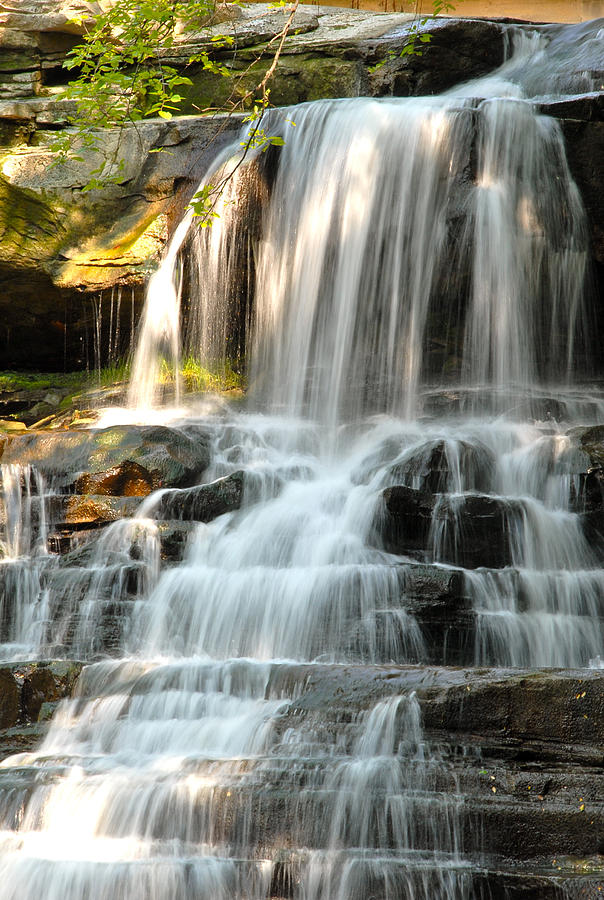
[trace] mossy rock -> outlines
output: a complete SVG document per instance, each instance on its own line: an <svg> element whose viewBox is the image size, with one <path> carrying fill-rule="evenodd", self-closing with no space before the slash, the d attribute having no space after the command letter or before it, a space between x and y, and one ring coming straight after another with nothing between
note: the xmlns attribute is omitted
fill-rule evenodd
<svg viewBox="0 0 604 900"><path fill-rule="evenodd" d="M118 426L97 431L35 432L7 438L2 455L2 463L31 464L48 477L56 479L64 486L72 484L79 475L101 473L118 466L126 460L130 460L145 468L153 478L156 486L184 487L196 484L210 461L209 436L202 428L189 435L178 429L165 426Z"/></svg>
<svg viewBox="0 0 604 900"><path fill-rule="evenodd" d="M13 265L31 268L32 259L41 261L54 259L66 237L66 230L64 224L64 209L54 208L32 191L16 187L0 175L0 259L8 261Z"/></svg>
<svg viewBox="0 0 604 900"><path fill-rule="evenodd" d="M333 97L357 97L366 70L359 60L349 60L305 54L283 55L278 64L271 85L270 102L276 106L288 106L303 102ZM227 107L244 99L249 92L253 93L246 102L249 108L254 103L253 91L262 79L266 68L266 63L262 61L250 62L244 58L226 64L232 75L221 77L200 69L189 75L193 83L185 95L184 113L197 113L201 110Z"/></svg>

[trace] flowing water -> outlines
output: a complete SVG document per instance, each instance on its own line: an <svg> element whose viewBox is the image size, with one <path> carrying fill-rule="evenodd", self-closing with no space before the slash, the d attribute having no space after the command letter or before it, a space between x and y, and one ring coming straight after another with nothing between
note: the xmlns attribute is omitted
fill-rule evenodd
<svg viewBox="0 0 604 900"><path fill-rule="evenodd" d="M588 461L579 426L604 421L604 394L577 382L590 363L586 225L579 194L568 170L560 128L530 101L552 89L549 51L560 56L560 31L542 34L518 31L510 58L498 73L439 98L327 101L269 114L267 132L285 137L285 146L238 168L220 200L222 214L212 229L199 230L187 215L149 289L130 398L139 416L158 402L160 366L175 367L182 347L211 358L232 345L250 359L250 412L226 412L197 421L212 437L212 463L205 481L243 472L242 508L191 530L183 562L160 569L158 520L163 497L152 494L133 520L109 526L83 563L54 563L27 596L40 628L16 618L6 638L16 657L62 653L88 660L109 651L115 656L85 668L74 698L61 706L39 751L6 760L0 773L0 898L66 900L293 897L308 900L473 900L481 867L480 828L470 842L462 825L464 799L446 752L423 732L420 704L412 689L330 718L329 704L308 710L303 696L315 669L392 663L583 667L604 654L600 609L604 588L602 565L581 524ZM46 554L43 515L31 526L32 472L3 471L5 567ZM386 528L388 489L405 489L426 512L425 536L398 553ZM434 631L417 601L426 584L447 584L455 576L465 624ZM556 94L585 88L585 70L574 78L569 54ZM578 60L602 34L595 25L571 46ZM263 204L247 231L234 203L240 192L244 209ZM222 174L239 163L236 145L216 165ZM113 624L109 642L103 629L108 614Z"/></svg>

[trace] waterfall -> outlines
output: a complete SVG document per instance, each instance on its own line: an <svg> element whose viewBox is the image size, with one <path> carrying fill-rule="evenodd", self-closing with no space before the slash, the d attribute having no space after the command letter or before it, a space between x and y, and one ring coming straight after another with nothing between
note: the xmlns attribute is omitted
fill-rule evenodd
<svg viewBox="0 0 604 900"><path fill-rule="evenodd" d="M579 384L576 360L588 357L587 231L581 202L567 164L559 125L536 109L539 96L574 88L565 58L582 52L557 29L536 34L517 28L509 58L497 72L440 97L322 101L268 114L266 133L285 138L283 148L245 154L245 132L217 162L208 182L227 177L213 228L201 229L187 212L151 282L134 361L130 403L139 414L165 401L181 403L177 368L184 352L209 364L229 355L249 360L250 406L195 419L208 433L212 457L201 487L170 490L170 515L184 509L189 490L213 490L223 477L238 475L242 502L213 520L191 525L180 560L161 561L162 492L147 497L132 520L115 522L49 571L37 650L88 660L73 697L61 704L40 747L0 763L0 900L368 900L482 900L505 895L514 861L483 850L493 822L498 788L484 769L476 729L447 738L434 711L452 684L451 709L462 709L473 690L469 672L442 666L586 667L604 655L602 559L584 524L590 448L580 442L585 423L604 422L603 390ZM22 472L3 471L6 544L11 556L42 553L33 536ZM28 659L22 628L6 637L17 658ZM502 756L513 752L506 721L497 724ZM173 396L162 396L161 369L173 379ZM551 859L538 858L533 869L553 877ZM561 77L551 78L550 47ZM583 896L576 877L567 896Z"/></svg>
<svg viewBox="0 0 604 900"><path fill-rule="evenodd" d="M139 403L142 385L152 384L154 349L166 315L178 317L178 306L168 285L187 228L193 257L187 350L211 361L233 350L232 337L237 334L236 352L247 346L251 383L261 407L320 420L330 426L376 411L412 418L416 414L420 384L454 377L468 386L487 386L497 394L509 386L529 392L536 384L567 379L574 367L577 338L584 341L587 234L580 196L568 170L559 123L538 113L514 78L524 62L530 76L547 43L540 35L528 40L520 31L511 56L498 73L440 97L381 100L367 99L324 101L268 114L265 132L283 139L275 176L257 155L251 164L242 164L240 147L231 162L223 160L208 181L222 182L225 172L234 171L219 199L219 217L210 228L199 229L189 216L178 228L163 266L152 282L134 371L132 400ZM433 350L445 343L449 371L443 372L443 355ZM145 388L145 401L152 400L152 388Z"/></svg>
<svg viewBox="0 0 604 900"><path fill-rule="evenodd" d="M0 468L0 582L0 620L2 633L1 646L4 659L21 658L25 655L37 657L43 644L48 615L47 573L55 566L55 560L48 555L49 501L51 493L40 473L30 465L4 464Z"/></svg>

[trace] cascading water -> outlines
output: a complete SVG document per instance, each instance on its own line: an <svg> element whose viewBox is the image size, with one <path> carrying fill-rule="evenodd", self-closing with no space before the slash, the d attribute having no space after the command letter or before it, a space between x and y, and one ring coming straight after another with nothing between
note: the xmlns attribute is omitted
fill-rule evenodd
<svg viewBox="0 0 604 900"><path fill-rule="evenodd" d="M2 651L4 658L22 658L26 656L35 656L48 620L48 596L44 583L44 574L55 562L49 558L47 549L48 527L48 493L43 477L32 466L2 465L0 469L0 590L0 621L2 625Z"/></svg>
<svg viewBox="0 0 604 900"><path fill-rule="evenodd" d="M243 505L191 533L183 563L158 571L157 522L163 497L153 494L134 523L110 525L85 566L63 568L61 638L67 654L89 657L106 649L127 659L98 662L83 671L75 698L62 705L40 750L7 760L0 771L0 897L4 900L163 900L292 897L307 900L477 900L482 839L469 837L463 797L449 757L423 733L419 700L411 687L342 711L333 699L308 700L309 683L323 674L422 662L581 667L604 652L599 610L604 577L578 517L583 495L567 423L604 418L602 397L546 385L569 380L578 350L585 356L586 233L580 201L566 164L560 130L524 97L540 94L538 65L548 67L547 37L518 35L518 49L499 72L447 96L426 99L329 101L271 114L266 130L286 136L275 173L255 159L263 184L252 189L267 205L254 227L253 305L246 305L236 284L243 268L233 199L250 171L241 165L222 198L223 216L201 234L185 218L151 287L135 363L131 402L146 407L155 404L161 353L176 367L181 301L189 308L188 352L200 339L209 358L232 339L248 349L254 402L264 413L228 413L204 423L213 435L213 461L206 480L242 472ZM454 645L448 632L436 634L418 598L426 584L447 584L459 577L469 634ZM405 508L398 508L397 530L384 531L394 490L414 509L416 532L405 533ZM104 608L120 604L119 627L107 646L98 638ZM187 296L178 251L195 243ZM441 375L451 378L444 392L432 384Z"/></svg>

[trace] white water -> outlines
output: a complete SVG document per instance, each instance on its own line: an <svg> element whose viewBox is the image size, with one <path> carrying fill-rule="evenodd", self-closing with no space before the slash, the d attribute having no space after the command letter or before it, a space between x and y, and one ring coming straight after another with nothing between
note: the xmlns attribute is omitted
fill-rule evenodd
<svg viewBox="0 0 604 900"><path fill-rule="evenodd" d="M304 694L319 664L423 662L433 652L443 663L459 661L417 612L417 581L443 578L476 550L463 510L485 494L506 525L493 569L464 569L462 595L472 622L465 664L585 666L604 653L599 607L604 585L600 564L570 506L587 464L568 426L604 420L601 396L568 386L550 393L547 382L570 378L584 323L585 229L576 189L570 180L557 124L536 114L514 75L546 47L542 38L521 45L503 71L445 98L324 102L271 117L268 128L288 131L256 251L254 306L244 312L255 397L265 414L224 414L203 421L213 438L213 462L205 480L244 470L244 506L194 530L182 565L160 568L155 496L145 503L138 520L109 527L84 566L65 566L57 575L58 603L38 652L53 638L69 655L92 657L107 650L127 657L87 667L73 700L63 703L40 750L8 760L0 774L0 899L5 900L152 900L265 898L285 886L300 900L471 900L480 842L465 848L461 820L464 802L445 761L423 733L418 698L409 690L339 718L327 699L304 715ZM183 287L178 252L194 238L185 219L151 288L130 396L141 410L156 404L162 353L175 368ZM237 295L230 280L241 262L229 253L232 218L228 204L222 219L198 240L194 267L206 283L186 342L203 332L207 358L225 338ZM426 545L403 556L386 553L376 526L384 512L381 490L401 483L435 500ZM442 332L448 318L462 389L426 390L425 378L437 376L433 344ZM455 268L468 262L465 305L458 302ZM476 165L467 172L470 146L476 146ZM4 502L16 509L7 480ZM106 612L115 632L103 634ZM295 116L295 132L283 120Z"/></svg>
<svg viewBox="0 0 604 900"><path fill-rule="evenodd" d="M45 586L45 573L54 566L54 561L47 555L48 523L48 503L49 493L43 477L32 466L10 465L0 466L0 618L1 628L0 649L4 659L21 659L37 655L48 619L48 593Z"/></svg>
<svg viewBox="0 0 604 900"><path fill-rule="evenodd" d="M574 368L575 337L585 333L584 287L587 237L580 197L568 170L560 127L555 120L537 114L518 81L518 71L532 71L547 46L546 38L518 33L511 59L495 74L439 97L381 100L324 101L269 114L264 130L285 140L268 204L261 157L251 167L222 161L214 177L219 180L230 167L234 173L221 199L221 216L210 229L196 229L193 220L183 220L151 291L133 374L132 403L146 406L152 397L148 387L157 340L155 329L168 313L149 312L159 301L165 311L179 309L168 286L160 299L154 288L170 276L189 221L195 259L188 347L210 363L238 319L247 321L251 385L263 408L322 421L328 426L378 410L410 419L416 414L420 382L437 376L459 356L457 376L467 385L533 390L537 382L566 379ZM256 273L252 311L242 310L237 291L243 272L237 255L246 238L234 207L237 192L243 199L243 213L264 200L262 228L253 251ZM446 336L450 342L447 363L431 350Z"/></svg>

